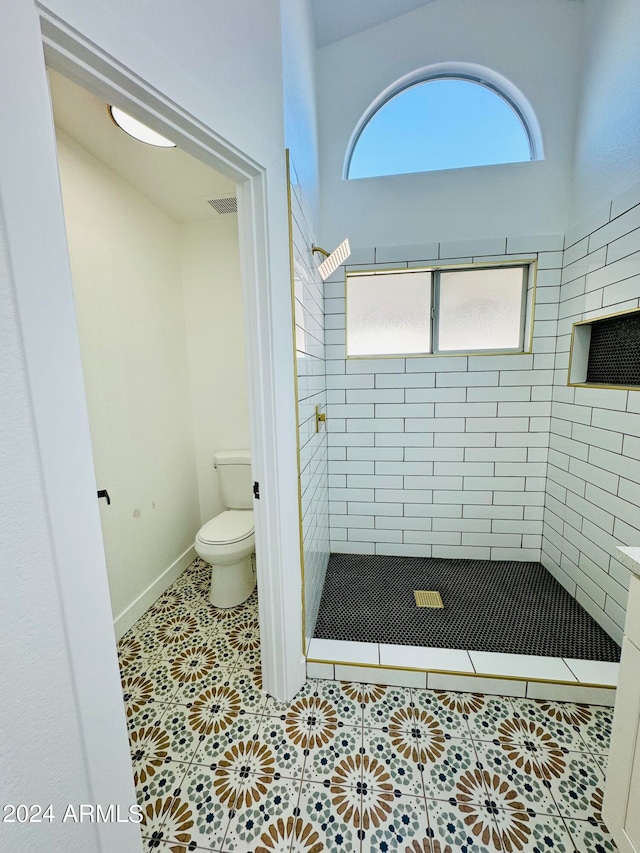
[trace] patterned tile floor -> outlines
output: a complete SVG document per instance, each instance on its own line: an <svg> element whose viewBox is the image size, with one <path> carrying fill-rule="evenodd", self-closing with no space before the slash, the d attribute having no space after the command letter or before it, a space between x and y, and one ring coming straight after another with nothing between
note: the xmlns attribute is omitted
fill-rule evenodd
<svg viewBox="0 0 640 853"><path fill-rule="evenodd" d="M208 605L209 569L198 559L120 641L119 651L136 789L144 814L144 847L162 853L204 850L234 853L316 853L336 851L423 853L544 853L605 853L616 849L601 819L601 802L613 710L602 707L385 687L309 679L290 704L281 704L261 690L256 594L243 606L224 612Z"/></svg>

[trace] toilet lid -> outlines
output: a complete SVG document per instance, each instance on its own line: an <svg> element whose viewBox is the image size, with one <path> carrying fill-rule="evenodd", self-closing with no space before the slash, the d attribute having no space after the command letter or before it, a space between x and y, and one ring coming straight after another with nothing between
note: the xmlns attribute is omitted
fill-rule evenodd
<svg viewBox="0 0 640 853"><path fill-rule="evenodd" d="M209 521L201 529L198 536L202 542L212 544L228 544L242 540L250 536L254 531L254 523L253 510L227 510Z"/></svg>

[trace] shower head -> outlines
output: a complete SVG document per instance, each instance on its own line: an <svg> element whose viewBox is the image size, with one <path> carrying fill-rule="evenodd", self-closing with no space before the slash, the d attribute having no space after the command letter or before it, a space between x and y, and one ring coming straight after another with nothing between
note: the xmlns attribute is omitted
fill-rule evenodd
<svg viewBox="0 0 640 853"><path fill-rule="evenodd" d="M318 270L324 282L350 255L351 251L348 238L346 239L330 254L323 249L314 245L312 247L312 253L319 252L327 258L319 265Z"/></svg>

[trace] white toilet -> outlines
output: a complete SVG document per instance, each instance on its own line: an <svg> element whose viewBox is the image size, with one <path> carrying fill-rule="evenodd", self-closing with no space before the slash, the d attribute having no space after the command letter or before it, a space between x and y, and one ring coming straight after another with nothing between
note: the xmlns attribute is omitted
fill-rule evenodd
<svg viewBox="0 0 640 853"><path fill-rule="evenodd" d="M221 451L215 454L215 466L219 473L222 497L227 510L205 523L199 531L195 540L195 549L198 555L212 566L210 601L215 607L228 608L241 604L251 595L256 585L255 561L254 556L255 543L252 501L252 483L249 450Z"/></svg>

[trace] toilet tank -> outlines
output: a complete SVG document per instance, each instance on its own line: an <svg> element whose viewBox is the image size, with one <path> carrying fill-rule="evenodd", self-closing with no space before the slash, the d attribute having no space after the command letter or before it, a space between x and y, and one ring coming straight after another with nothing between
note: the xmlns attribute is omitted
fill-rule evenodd
<svg viewBox="0 0 640 853"><path fill-rule="evenodd" d="M229 509L252 509L253 505L252 488L251 459L249 450L231 450L229 451L220 451L215 454L215 465L219 475L222 498L225 506Z"/></svg>

